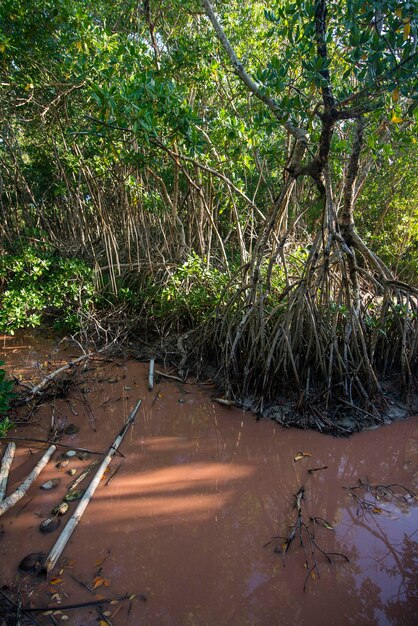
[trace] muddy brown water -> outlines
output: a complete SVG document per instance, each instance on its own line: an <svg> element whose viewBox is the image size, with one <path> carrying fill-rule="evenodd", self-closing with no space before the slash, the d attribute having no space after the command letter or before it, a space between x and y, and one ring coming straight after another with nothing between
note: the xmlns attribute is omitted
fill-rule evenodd
<svg viewBox="0 0 418 626"><path fill-rule="evenodd" d="M418 511L415 499L394 496L375 498L375 494L356 489L355 494L371 503L368 511L359 508L359 503L345 487L356 486L359 481L383 485L397 483L417 492L418 417L343 439L280 427L269 421L256 421L251 413L216 404L212 387L190 383L178 387L173 381L161 380L150 393L147 389L148 365L133 360L96 364L83 383L66 398L55 400L55 419L75 423L81 430L75 435L63 437L63 442L96 450L107 450L138 398L143 400L138 416L121 447L124 457L115 457L111 467L121 466L109 485L100 484L62 556L50 582L18 571L19 561L29 553L50 551L70 514L63 518L60 530L42 536L38 527L64 495L71 476L55 468L58 452L22 500L0 519L0 585L19 585L27 601L34 607L57 606L128 595L133 599L102 606L113 626L287 626L382 625L411 626L418 623ZM52 349L52 340L24 336L2 339L0 356L12 371L30 378L48 357L66 360L75 350ZM277 539L265 546L274 536L286 536L297 515L293 498L301 486L306 489L301 512L310 530L313 526L308 517L317 517L313 541L303 529L305 553L298 540L291 543L284 557L273 549L284 545L284 539ZM35 445L20 442L9 480L8 494L28 475L40 455ZM57 612L55 622L88 626L101 620L95 607ZM37 416L38 422L15 432L21 436L46 437L51 420L52 405L45 405ZM38 487L50 478L61 478L60 487L46 493ZM319 569L307 577L306 558L312 566L313 551ZM350 561L334 556L331 565L317 546L325 552L344 554ZM79 472L92 458L69 462ZM298 451L311 454L295 462ZM309 474L308 469L324 466L328 468ZM36 614L46 624L51 618ZM334 529L322 526L320 517Z"/></svg>

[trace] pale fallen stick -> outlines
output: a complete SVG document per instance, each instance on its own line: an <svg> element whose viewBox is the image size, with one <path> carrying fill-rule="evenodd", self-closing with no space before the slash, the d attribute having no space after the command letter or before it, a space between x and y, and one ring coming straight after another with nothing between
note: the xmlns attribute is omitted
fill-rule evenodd
<svg viewBox="0 0 418 626"><path fill-rule="evenodd" d="M0 471L0 503L2 502L5 496L7 485L10 468L14 457L16 447L16 443L9 443L7 447L4 455L2 461Z"/></svg>
<svg viewBox="0 0 418 626"><path fill-rule="evenodd" d="M21 485L8 497L0 503L0 516L4 514L9 509L15 505L27 492L30 487L48 462L50 458L56 450L56 445L51 445L42 457L29 475Z"/></svg>
<svg viewBox="0 0 418 626"><path fill-rule="evenodd" d="M71 536L95 491L106 469L110 463L116 451L134 420L137 412L141 404L141 400L139 400L130 414L124 426L112 445L109 449L108 453L103 460L94 477L79 503L73 514L67 523L61 534L44 563L44 569L48 573L54 568L62 552L65 548Z"/></svg>
<svg viewBox="0 0 418 626"><path fill-rule="evenodd" d="M154 370L155 360L152 358L150 361L149 367L149 371L148 388L151 391L153 389L154 385Z"/></svg>
<svg viewBox="0 0 418 626"><path fill-rule="evenodd" d="M155 370L155 373L160 376L164 378L165 378L177 381L184 384L185 382L183 379L177 376L165 373L158 370Z"/></svg>

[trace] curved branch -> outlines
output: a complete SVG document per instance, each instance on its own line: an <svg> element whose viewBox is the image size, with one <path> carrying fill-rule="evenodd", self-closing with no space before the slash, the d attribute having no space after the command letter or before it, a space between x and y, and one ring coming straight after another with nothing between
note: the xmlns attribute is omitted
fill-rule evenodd
<svg viewBox="0 0 418 626"><path fill-rule="evenodd" d="M270 109L274 115L291 135L295 137L296 140L306 144L308 139L306 131L296 126L290 121L283 122L284 113L277 102L266 94L246 71L243 66L242 62L237 57L217 17L209 0L200 0L208 17L212 24L216 34L226 53L237 75L252 93Z"/></svg>

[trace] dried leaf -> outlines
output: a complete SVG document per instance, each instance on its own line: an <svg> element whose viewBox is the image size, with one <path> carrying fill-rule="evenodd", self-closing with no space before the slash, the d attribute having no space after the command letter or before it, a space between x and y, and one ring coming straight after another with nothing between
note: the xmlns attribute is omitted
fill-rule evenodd
<svg viewBox="0 0 418 626"><path fill-rule="evenodd" d="M119 604L119 601L117 600L112 600L110 603L110 605L114 605Z"/></svg>
<svg viewBox="0 0 418 626"><path fill-rule="evenodd" d="M312 456L311 453L307 452L299 452L295 455L294 460L295 462L300 460L305 457L310 457Z"/></svg>
<svg viewBox="0 0 418 626"><path fill-rule="evenodd" d="M314 580L316 579L316 575L314 570L312 570L310 576L311 574L312 579Z"/></svg>
<svg viewBox="0 0 418 626"><path fill-rule="evenodd" d="M382 509L378 507L374 507L372 510L373 513L380 514L382 513Z"/></svg>
<svg viewBox="0 0 418 626"><path fill-rule="evenodd" d="M109 579L104 578L103 581L104 588L105 587L110 587L110 583L111 584Z"/></svg>
<svg viewBox="0 0 418 626"><path fill-rule="evenodd" d="M65 579L56 577L50 580L50 584L52 585L56 585L62 582Z"/></svg>
<svg viewBox="0 0 418 626"><path fill-rule="evenodd" d="M100 620L99 622L99 626L108 626L108 622L107 622L104 620Z"/></svg>
<svg viewBox="0 0 418 626"><path fill-rule="evenodd" d="M94 584L92 588L93 590L99 587L104 584L105 579L102 577L96 577L93 582L94 582Z"/></svg>
<svg viewBox="0 0 418 626"><path fill-rule="evenodd" d="M136 594L133 594L127 598L130 600L133 600L136 596Z"/></svg>

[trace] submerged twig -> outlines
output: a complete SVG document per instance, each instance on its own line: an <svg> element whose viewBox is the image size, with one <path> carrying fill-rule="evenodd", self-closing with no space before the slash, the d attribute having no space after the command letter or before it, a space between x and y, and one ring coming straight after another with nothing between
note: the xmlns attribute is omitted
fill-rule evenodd
<svg viewBox="0 0 418 626"><path fill-rule="evenodd" d="M96 459L85 468L82 473L69 484L67 488L67 491L72 491L96 468L100 461L99 459Z"/></svg>
<svg viewBox="0 0 418 626"><path fill-rule="evenodd" d="M283 566L285 563L285 556L294 540L298 538L305 557L305 566L307 570L307 574L305 578L303 589L305 592L307 583L310 577L320 577L319 567L317 561L317 553L322 554L329 564L333 562L332 557L340 557L349 563L348 557L343 554L336 552L328 552L320 547L315 538L315 525L318 523L329 530L333 530L332 526L322 517L309 517L308 522L304 521L302 505L305 495L305 490L302 485L295 496L294 508L296 509L296 517L295 521L286 537L277 536L264 545L270 545L274 539L278 539L285 540L279 545L275 545L274 552L282 554ZM309 543L309 549L307 550L305 543L306 538Z"/></svg>

